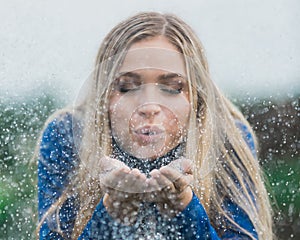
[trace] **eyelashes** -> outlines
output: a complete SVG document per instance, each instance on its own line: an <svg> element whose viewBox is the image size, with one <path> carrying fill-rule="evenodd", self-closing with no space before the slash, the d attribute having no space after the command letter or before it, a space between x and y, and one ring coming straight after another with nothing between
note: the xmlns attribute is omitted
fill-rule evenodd
<svg viewBox="0 0 300 240"><path fill-rule="evenodd" d="M140 89L140 86L127 84L120 84L117 88L117 90L121 93L126 93L130 91L135 91Z"/></svg>
<svg viewBox="0 0 300 240"><path fill-rule="evenodd" d="M125 78L119 77L121 78L116 79L113 89L121 93L125 93L138 91L139 90L144 86L141 81L136 80L136 79ZM175 95L181 93L183 89L183 84L181 80L176 80L172 79L167 82L158 84L159 83L156 83L157 89L167 94Z"/></svg>
<svg viewBox="0 0 300 240"><path fill-rule="evenodd" d="M180 94L182 92L182 88L175 89L171 88L161 88L160 90L167 93L172 94L176 95L174 94Z"/></svg>
<svg viewBox="0 0 300 240"><path fill-rule="evenodd" d="M132 78L124 77L120 77L115 80L115 81L113 89L120 92L121 93L125 93L131 91L138 90L140 88L141 84L141 82L136 79Z"/></svg>
<svg viewBox="0 0 300 240"><path fill-rule="evenodd" d="M179 82L175 84L171 84L169 85L163 84L159 85L160 87L158 88L162 91L166 93L172 94L176 95L174 94L180 94L182 92L183 88L182 83Z"/></svg>

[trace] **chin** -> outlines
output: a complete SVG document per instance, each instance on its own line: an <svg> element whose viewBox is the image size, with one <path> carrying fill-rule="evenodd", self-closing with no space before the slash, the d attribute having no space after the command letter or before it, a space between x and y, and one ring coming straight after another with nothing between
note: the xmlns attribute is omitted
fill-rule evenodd
<svg viewBox="0 0 300 240"><path fill-rule="evenodd" d="M167 148L163 147L162 149L161 145L156 147L150 146L140 146L136 148L135 149L135 150L130 153L132 155L137 158L147 160L154 160L165 155L166 154L173 149L171 148Z"/></svg>

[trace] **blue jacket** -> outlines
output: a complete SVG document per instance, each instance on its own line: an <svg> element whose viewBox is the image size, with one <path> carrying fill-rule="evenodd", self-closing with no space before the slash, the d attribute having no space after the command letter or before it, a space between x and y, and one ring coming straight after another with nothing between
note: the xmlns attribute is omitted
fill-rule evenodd
<svg viewBox="0 0 300 240"><path fill-rule="evenodd" d="M38 165L38 214L40 219L49 208L62 194L75 171L78 161L72 128L72 117L69 113L58 120L56 119L49 123L42 135ZM197 196L193 193L193 198L187 207L173 219L164 219L156 212L156 220L160 225L156 235L150 239L249 239L234 226L224 229L218 229L218 232L222 232L222 236L218 236L217 232L212 226L204 208ZM101 199L94 212L93 215L85 227L81 235L78 239L136 239L134 233L141 231L138 225L130 226L125 226L113 220L107 212ZM40 232L40 239L69 239L71 235L79 205L77 196L69 196L67 200L59 211L60 226L64 234L64 238L54 230L57 228L55 217L49 218L43 223ZM238 224L250 232L257 239L257 234L249 218L242 209L238 207L235 203L229 200L224 200L224 205L226 209L233 217ZM245 133L245 138L255 155L253 139L246 127L239 123L241 128ZM145 235L143 231L141 235Z"/></svg>

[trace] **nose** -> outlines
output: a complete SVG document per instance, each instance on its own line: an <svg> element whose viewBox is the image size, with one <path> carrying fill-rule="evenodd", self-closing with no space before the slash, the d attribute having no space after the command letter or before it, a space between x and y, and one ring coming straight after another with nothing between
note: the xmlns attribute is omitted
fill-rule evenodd
<svg viewBox="0 0 300 240"><path fill-rule="evenodd" d="M157 97L157 88L156 84L151 84L153 83L149 84L144 84L143 87L143 91L141 92L143 95L140 99L140 105L137 110L138 114L144 118L152 118L160 113L161 111L162 110L160 105L156 102Z"/></svg>
<svg viewBox="0 0 300 240"><path fill-rule="evenodd" d="M161 108L159 104L155 103L148 103L139 107L137 111L139 115L145 118L152 118L157 115L161 112Z"/></svg>

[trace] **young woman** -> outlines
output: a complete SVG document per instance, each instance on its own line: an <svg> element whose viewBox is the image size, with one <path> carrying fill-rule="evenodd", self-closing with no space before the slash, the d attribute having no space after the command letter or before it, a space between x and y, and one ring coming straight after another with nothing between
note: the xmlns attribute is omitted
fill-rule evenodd
<svg viewBox="0 0 300 240"><path fill-rule="evenodd" d="M272 239L272 228L271 209L256 155L254 136L247 122L237 109L223 96L210 79L207 62L200 41L190 27L176 16L151 12L138 14L118 24L105 38L98 53L93 79L87 83L89 90L81 104L71 111L65 110L58 113L47 122L39 145L38 182L39 216L38 234L41 239Z"/></svg>

